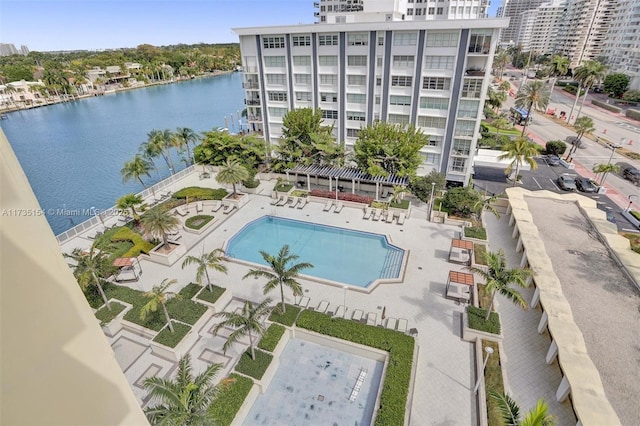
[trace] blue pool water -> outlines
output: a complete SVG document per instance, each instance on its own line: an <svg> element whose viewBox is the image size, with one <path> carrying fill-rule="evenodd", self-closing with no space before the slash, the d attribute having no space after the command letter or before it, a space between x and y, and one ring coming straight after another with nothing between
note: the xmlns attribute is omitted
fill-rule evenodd
<svg viewBox="0 0 640 426"><path fill-rule="evenodd" d="M304 270L303 274L360 287L367 287L373 280L399 277L404 254L404 250L387 243L386 238L382 235L269 216L264 216L243 227L228 243L226 251L229 256L254 263L266 265L259 251L262 250L273 255L277 254L284 244L289 244L291 253L299 256L298 262L309 262L315 266L311 269Z"/></svg>

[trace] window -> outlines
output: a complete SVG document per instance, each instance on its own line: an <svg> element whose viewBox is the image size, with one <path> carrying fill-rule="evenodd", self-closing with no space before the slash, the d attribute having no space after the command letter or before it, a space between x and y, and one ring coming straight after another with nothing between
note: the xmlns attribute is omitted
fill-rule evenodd
<svg viewBox="0 0 640 426"><path fill-rule="evenodd" d="M378 67L382 67L383 65L383 58L379 56L379 57L376 58L377 65Z"/></svg>
<svg viewBox="0 0 640 426"><path fill-rule="evenodd" d="M318 38L318 42L319 46L337 46L338 44L338 35L319 35Z"/></svg>
<svg viewBox="0 0 640 426"><path fill-rule="evenodd" d="M382 78L380 77L376 77L376 86L381 86Z"/></svg>
<svg viewBox="0 0 640 426"><path fill-rule="evenodd" d="M408 8L407 11L407 15L412 16L413 14L414 9L412 8Z"/></svg>
<svg viewBox="0 0 640 426"><path fill-rule="evenodd" d="M269 91L268 94L269 101L273 101L286 102L287 100L287 92L273 91Z"/></svg>
<svg viewBox="0 0 640 426"><path fill-rule="evenodd" d="M450 99L446 98L420 97L420 107L428 109L447 110L449 105L449 100Z"/></svg>
<svg viewBox="0 0 640 426"><path fill-rule="evenodd" d="M418 116L418 126L423 127L433 128L444 129L446 124L446 118L442 117L424 116Z"/></svg>
<svg viewBox="0 0 640 426"><path fill-rule="evenodd" d="M455 127L455 136L465 136L472 137L475 129L475 121L463 120L457 120Z"/></svg>
<svg viewBox="0 0 640 426"><path fill-rule="evenodd" d="M428 10L428 15L434 15L435 13L435 8L433 7L429 7Z"/></svg>
<svg viewBox="0 0 640 426"><path fill-rule="evenodd" d="M288 109L286 108L282 108L270 107L268 108L270 117L284 117L288 111Z"/></svg>
<svg viewBox="0 0 640 426"><path fill-rule="evenodd" d="M425 70L438 69L454 70L454 56L429 56L425 56L424 67Z"/></svg>
<svg viewBox="0 0 640 426"><path fill-rule="evenodd" d="M458 32L428 32L427 34L426 47L456 47L458 43Z"/></svg>
<svg viewBox="0 0 640 426"><path fill-rule="evenodd" d="M365 113L363 112L349 111L347 111L347 120L361 121L364 122L365 120Z"/></svg>
<svg viewBox="0 0 640 426"><path fill-rule="evenodd" d="M347 93L347 102L349 103L364 104L366 101L366 95L364 94L357 94Z"/></svg>
<svg viewBox="0 0 640 426"><path fill-rule="evenodd" d="M472 98L480 98L483 79L477 79L465 78L464 80L461 97Z"/></svg>
<svg viewBox="0 0 640 426"><path fill-rule="evenodd" d="M337 75L333 74L320 74L320 84L328 85L337 83Z"/></svg>
<svg viewBox="0 0 640 426"><path fill-rule="evenodd" d="M443 13L443 9L442 7L438 7L436 11L437 16L438 15L442 15Z"/></svg>
<svg viewBox="0 0 640 426"><path fill-rule="evenodd" d="M430 135L429 138L428 146L435 147L439 146L442 142L443 142L444 138L443 136L435 135Z"/></svg>
<svg viewBox="0 0 640 426"><path fill-rule="evenodd" d="M362 75L348 75L348 85L355 86L362 86L366 85L366 76Z"/></svg>
<svg viewBox="0 0 640 426"><path fill-rule="evenodd" d="M283 56L266 56L264 57L265 67L284 67L285 65L285 57Z"/></svg>
<svg viewBox="0 0 640 426"><path fill-rule="evenodd" d="M337 66L338 64L338 57L336 56L328 56L322 55L320 56L319 57L319 65L324 66Z"/></svg>
<svg viewBox="0 0 640 426"><path fill-rule="evenodd" d="M283 36L263 36L263 48L267 49L272 48L283 48L285 47L285 43L284 38Z"/></svg>
<svg viewBox="0 0 640 426"><path fill-rule="evenodd" d="M307 66L311 64L311 60L310 56L293 56L293 64L297 66Z"/></svg>
<svg viewBox="0 0 640 426"><path fill-rule="evenodd" d="M377 42L378 46L384 46L384 36L378 36L378 40Z"/></svg>
<svg viewBox="0 0 640 426"><path fill-rule="evenodd" d="M453 155L465 156L469 156L470 152L471 142L470 140L462 139L454 139L453 147L452 152Z"/></svg>
<svg viewBox="0 0 640 426"><path fill-rule="evenodd" d="M423 89L430 90L450 90L450 83L451 79L443 77L423 77Z"/></svg>
<svg viewBox="0 0 640 426"><path fill-rule="evenodd" d="M380 105L381 101L381 96L377 95L375 97L375 103L376 105Z"/></svg>
<svg viewBox="0 0 640 426"><path fill-rule="evenodd" d="M294 74L294 80L296 84L304 84L306 85L311 84L311 75L309 74Z"/></svg>
<svg viewBox="0 0 640 426"><path fill-rule="evenodd" d="M413 32L409 33L400 32L394 34L393 42L394 46L415 46L417 43L417 33Z"/></svg>
<svg viewBox="0 0 640 426"><path fill-rule="evenodd" d="M305 35L301 36L292 36L292 42L293 46L310 46L311 44L311 39L310 35Z"/></svg>
<svg viewBox="0 0 640 426"><path fill-rule="evenodd" d="M410 120L410 116L409 115L399 114L390 114L389 113L387 122L389 123L396 124L400 124L404 125L405 124L409 124Z"/></svg>
<svg viewBox="0 0 640 426"><path fill-rule="evenodd" d="M338 119L338 111L334 110L323 110L322 113L322 117L325 119Z"/></svg>
<svg viewBox="0 0 640 426"><path fill-rule="evenodd" d="M349 34L348 37L348 43L346 43L350 46L367 46L368 44L368 35L365 33L361 34Z"/></svg>
<svg viewBox="0 0 640 426"><path fill-rule="evenodd" d="M414 65L414 56L408 55L394 55L393 58L393 65L394 67L403 68L412 68Z"/></svg>
<svg viewBox="0 0 640 426"><path fill-rule="evenodd" d="M419 8L418 7L415 11L415 15L420 16L422 15L423 9Z"/></svg>
<svg viewBox="0 0 640 426"><path fill-rule="evenodd" d="M455 172L464 173L466 168L466 159L464 158L459 158L453 157L452 160L450 171Z"/></svg>
<svg viewBox="0 0 640 426"><path fill-rule="evenodd" d="M460 100L459 104L458 109L457 117L466 118L476 118L478 113L479 105L479 101L473 100Z"/></svg>
<svg viewBox="0 0 640 426"><path fill-rule="evenodd" d="M482 30L480 30L475 33L471 34L469 47L468 52L471 53L475 53L488 54L490 49L492 36L489 34L478 33Z"/></svg>
<svg viewBox="0 0 640 426"><path fill-rule="evenodd" d="M297 101L310 101L312 100L312 96L311 92L295 92Z"/></svg>
<svg viewBox="0 0 640 426"><path fill-rule="evenodd" d="M403 96L391 95L390 98L390 105L394 105L407 106L411 105L411 96Z"/></svg>
<svg viewBox="0 0 640 426"><path fill-rule="evenodd" d="M348 60L347 62L349 66L366 66L367 64L367 56L361 55L349 55L347 59Z"/></svg>
<svg viewBox="0 0 640 426"><path fill-rule="evenodd" d="M323 102L333 102L333 103L337 102L337 93L320 92L320 100Z"/></svg>
<svg viewBox="0 0 640 426"><path fill-rule="evenodd" d="M411 87L412 85L412 77L410 76L392 76L391 81L391 86L398 87Z"/></svg>
<svg viewBox="0 0 640 426"><path fill-rule="evenodd" d="M470 14L471 10L471 7L470 6L466 6L465 8L465 12L466 14Z"/></svg>
<svg viewBox="0 0 640 426"><path fill-rule="evenodd" d="M477 6L473 6L472 9L472 13L473 15L477 15L478 11L478 7Z"/></svg>
<svg viewBox="0 0 640 426"><path fill-rule="evenodd" d="M439 164L440 160L440 155L435 153L421 153L424 159L424 163L427 164Z"/></svg>
<svg viewBox="0 0 640 426"><path fill-rule="evenodd" d="M283 74L266 74L267 83L269 84L280 85L284 85L285 83L285 75Z"/></svg>
<svg viewBox="0 0 640 426"><path fill-rule="evenodd" d="M352 137L357 138L359 134L360 130L361 129L355 129L347 128L347 137Z"/></svg>

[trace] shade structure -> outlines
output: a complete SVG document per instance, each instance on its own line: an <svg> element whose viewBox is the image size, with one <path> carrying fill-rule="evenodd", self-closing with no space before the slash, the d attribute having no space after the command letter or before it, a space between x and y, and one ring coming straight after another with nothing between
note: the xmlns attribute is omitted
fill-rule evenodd
<svg viewBox="0 0 640 426"><path fill-rule="evenodd" d="M450 271L446 289L445 297L447 298L456 299L461 302L469 302L471 298L471 289L474 285L474 278L473 274L455 271Z"/></svg>
<svg viewBox="0 0 640 426"><path fill-rule="evenodd" d="M409 181L408 177L391 174L387 176L373 176L352 167L348 167L340 168L324 166L310 165L312 166L297 166L294 168L287 171L290 173L304 174L327 178L333 178L343 180L354 180L367 183L374 183L394 185L408 185Z"/></svg>
<svg viewBox="0 0 640 426"><path fill-rule="evenodd" d="M116 258L113 262L113 266L121 267L125 267L132 266L133 264L133 258Z"/></svg>

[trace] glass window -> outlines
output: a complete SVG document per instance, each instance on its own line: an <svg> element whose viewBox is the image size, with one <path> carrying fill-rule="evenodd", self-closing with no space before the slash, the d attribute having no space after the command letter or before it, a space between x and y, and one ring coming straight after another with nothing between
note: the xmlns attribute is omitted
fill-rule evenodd
<svg viewBox="0 0 640 426"><path fill-rule="evenodd" d="M440 77L423 77L423 89L430 90L450 90L450 78Z"/></svg>
<svg viewBox="0 0 640 426"><path fill-rule="evenodd" d="M394 67L403 68L412 68L414 65L414 56L410 55L394 55L393 58L393 65Z"/></svg>
<svg viewBox="0 0 640 426"><path fill-rule="evenodd" d="M382 78L380 77L376 77L376 86L381 86Z"/></svg>
<svg viewBox="0 0 640 426"><path fill-rule="evenodd" d="M338 111L334 110L323 110L322 113L322 117L325 119L338 119Z"/></svg>
<svg viewBox="0 0 640 426"><path fill-rule="evenodd" d="M284 85L285 83L285 75L283 74L266 74L267 83L269 84L280 85Z"/></svg>
<svg viewBox="0 0 640 426"><path fill-rule="evenodd" d="M268 95L269 101L278 101L282 102L283 101L287 101L287 92L275 91L268 91Z"/></svg>
<svg viewBox="0 0 640 426"><path fill-rule="evenodd" d="M433 128L444 129L446 124L446 118L442 117L424 116L418 116L418 126L423 127Z"/></svg>
<svg viewBox="0 0 640 426"><path fill-rule="evenodd" d="M320 74L320 84L328 85L331 84L336 84L337 82L337 75L333 74Z"/></svg>
<svg viewBox="0 0 640 426"><path fill-rule="evenodd" d="M293 64L297 66L307 66L311 64L311 60L310 56L293 56Z"/></svg>
<svg viewBox="0 0 640 426"><path fill-rule="evenodd" d="M294 35L293 37L292 35L292 42L293 46L310 46L311 44L311 39L310 35L306 35L298 36Z"/></svg>
<svg viewBox="0 0 640 426"><path fill-rule="evenodd" d="M364 94L357 94L347 93L347 102L350 103L364 104L366 101L366 95Z"/></svg>
<svg viewBox="0 0 640 426"><path fill-rule="evenodd" d="M482 79L465 78L464 80L461 97L472 98L481 98Z"/></svg>
<svg viewBox="0 0 640 426"><path fill-rule="evenodd" d="M389 123L396 124L409 124L410 120L410 116L409 115L399 114L390 114L389 113L387 122Z"/></svg>
<svg viewBox="0 0 640 426"><path fill-rule="evenodd" d="M294 74L294 80L296 84L304 84L306 85L311 84L311 75L309 74Z"/></svg>
<svg viewBox="0 0 640 426"><path fill-rule="evenodd" d="M349 66L366 66L367 64L367 56L361 55L349 55L347 58L347 62Z"/></svg>
<svg viewBox="0 0 640 426"><path fill-rule="evenodd" d="M361 129L355 129L347 128L347 137L352 137L357 138L359 134L360 130Z"/></svg>
<svg viewBox="0 0 640 426"><path fill-rule="evenodd" d="M362 86L366 85L366 76L362 75L348 75L348 85L355 86Z"/></svg>
<svg viewBox="0 0 640 426"><path fill-rule="evenodd" d="M426 47L456 47L458 43L458 32L427 32Z"/></svg>
<svg viewBox="0 0 640 426"><path fill-rule="evenodd" d="M319 46L337 46L338 44L338 35L319 35L318 38L318 42Z"/></svg>
<svg viewBox="0 0 640 426"><path fill-rule="evenodd" d="M454 70L454 56L432 56L426 55L424 62L424 69L428 70L431 69L439 69Z"/></svg>
<svg viewBox="0 0 640 426"><path fill-rule="evenodd" d="M447 110L449 105L449 98L421 97L420 100L420 107L428 109Z"/></svg>
<svg viewBox="0 0 640 426"><path fill-rule="evenodd" d="M384 46L384 36L378 36L378 43L377 41L378 46Z"/></svg>
<svg viewBox="0 0 640 426"><path fill-rule="evenodd" d="M424 163L427 164L439 164L440 160L440 155L436 153L423 153L422 155L424 159Z"/></svg>
<svg viewBox="0 0 640 426"><path fill-rule="evenodd" d="M390 98L390 105L394 105L407 106L411 105L411 96L405 96L391 95Z"/></svg>
<svg viewBox="0 0 640 426"><path fill-rule="evenodd" d="M412 85L412 77L410 76L392 76L391 83L392 86L397 87L411 87Z"/></svg>
<svg viewBox="0 0 640 426"><path fill-rule="evenodd" d="M295 92L297 101L310 101L312 100L312 96L311 92Z"/></svg>
<svg viewBox="0 0 640 426"><path fill-rule="evenodd" d="M457 117L468 118L476 118L478 113L479 107L479 100L460 100L459 104L458 109Z"/></svg>
<svg viewBox="0 0 640 426"><path fill-rule="evenodd" d="M361 34L349 34L348 37L348 43L346 43L350 46L367 46L368 44L368 36L365 32Z"/></svg>
<svg viewBox="0 0 640 426"><path fill-rule="evenodd" d="M378 58L377 56L376 62L377 60L377 65L378 67L382 67L383 65L383 58L379 56Z"/></svg>
<svg viewBox="0 0 640 426"><path fill-rule="evenodd" d="M443 136L437 135L430 135L429 138L428 146L436 147L441 145L440 144L443 142L444 138Z"/></svg>
<svg viewBox="0 0 640 426"><path fill-rule="evenodd" d="M266 56L264 57L265 67L284 67L285 65L285 57L283 56Z"/></svg>
<svg viewBox="0 0 640 426"><path fill-rule="evenodd" d="M492 39L491 35L474 33L476 34L471 34L469 47L468 52L471 53L475 53L488 54L490 49Z"/></svg>
<svg viewBox="0 0 640 426"><path fill-rule="evenodd" d="M393 44L396 46L413 46L417 44L417 33L413 32L409 33L401 32L396 32L394 35Z"/></svg>
<svg viewBox="0 0 640 426"><path fill-rule="evenodd" d="M414 9L412 8L408 8L407 11L407 15L412 16L413 14Z"/></svg>
<svg viewBox="0 0 640 426"><path fill-rule="evenodd" d="M324 102L333 102L333 103L337 102L337 93L323 92L321 92L320 95L320 100Z"/></svg>
<svg viewBox="0 0 640 426"><path fill-rule="evenodd" d="M464 173L466 168L466 158L452 157L451 167L450 170L454 172Z"/></svg>
<svg viewBox="0 0 640 426"><path fill-rule="evenodd" d="M320 57L319 55L319 65L328 66L334 66L338 65L338 57L334 55L332 56L321 55Z"/></svg>
<svg viewBox="0 0 640 426"><path fill-rule="evenodd" d="M475 121L463 120L457 120L455 127L455 136L465 136L472 137L475 129Z"/></svg>
<svg viewBox="0 0 640 426"><path fill-rule="evenodd" d="M428 15L434 15L435 13L435 8L433 7L429 7L428 10Z"/></svg>
<svg viewBox="0 0 640 426"><path fill-rule="evenodd" d="M270 117L284 117L288 111L288 109L286 108L282 108L270 107L268 108Z"/></svg>
<svg viewBox="0 0 640 426"><path fill-rule="evenodd" d="M365 120L365 113L363 112L349 111L347 111L347 120L361 121L364 122Z"/></svg>
<svg viewBox="0 0 640 426"><path fill-rule="evenodd" d="M463 156L467 156L470 154L471 140L463 139L454 139L453 147L452 150L452 154L455 155Z"/></svg>
<svg viewBox="0 0 640 426"><path fill-rule="evenodd" d="M443 13L443 9L442 7L438 7L436 11L437 16L438 15L442 15Z"/></svg>
<svg viewBox="0 0 640 426"><path fill-rule="evenodd" d="M284 48L285 46L284 36L263 36L263 48L267 49L272 48Z"/></svg>

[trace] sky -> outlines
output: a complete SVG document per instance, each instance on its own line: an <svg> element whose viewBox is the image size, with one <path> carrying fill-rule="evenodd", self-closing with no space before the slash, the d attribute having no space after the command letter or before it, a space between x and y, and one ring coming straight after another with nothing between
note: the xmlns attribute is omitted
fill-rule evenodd
<svg viewBox="0 0 640 426"><path fill-rule="evenodd" d="M13 44L18 48L25 44L31 51L88 50L134 47L144 43L156 46L179 44L239 42L232 28L310 23L315 22L313 0L81 0L0 0L0 42ZM494 16L500 0L493 0L488 16Z"/></svg>

